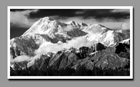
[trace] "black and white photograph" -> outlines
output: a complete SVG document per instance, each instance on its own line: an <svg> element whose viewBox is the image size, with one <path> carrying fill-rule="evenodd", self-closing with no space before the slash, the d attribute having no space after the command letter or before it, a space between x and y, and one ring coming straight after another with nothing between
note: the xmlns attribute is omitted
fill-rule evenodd
<svg viewBox="0 0 140 87"><path fill-rule="evenodd" d="M134 32L133 25L133 6L7 6L7 42L8 40L7 48L8 52L7 57L7 78L10 79L133 79L133 30Z"/></svg>

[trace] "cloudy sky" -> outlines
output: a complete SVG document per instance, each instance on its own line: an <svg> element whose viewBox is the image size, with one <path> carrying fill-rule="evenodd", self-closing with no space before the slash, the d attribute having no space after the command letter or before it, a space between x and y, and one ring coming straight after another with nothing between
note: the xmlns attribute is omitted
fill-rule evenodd
<svg viewBox="0 0 140 87"><path fill-rule="evenodd" d="M129 27L129 23L130 13L129 9L11 9L10 12L10 24L11 38L18 36L19 36L28 29L29 29L34 22L43 17L45 17L47 16L59 21L63 22L74 21L79 22L83 22L88 24L99 23L104 25L110 28L115 28L113 29L122 28L122 24L123 24L123 28L127 28Z"/></svg>

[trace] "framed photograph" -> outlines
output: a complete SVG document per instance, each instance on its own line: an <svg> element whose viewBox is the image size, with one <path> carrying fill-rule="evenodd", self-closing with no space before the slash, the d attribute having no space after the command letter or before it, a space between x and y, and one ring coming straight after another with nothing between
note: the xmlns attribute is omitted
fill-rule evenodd
<svg viewBox="0 0 140 87"><path fill-rule="evenodd" d="M65 79L69 80L71 79L75 80L100 79L133 79L133 33L133 6L8 6L7 9L7 55L7 78L10 79Z"/></svg>

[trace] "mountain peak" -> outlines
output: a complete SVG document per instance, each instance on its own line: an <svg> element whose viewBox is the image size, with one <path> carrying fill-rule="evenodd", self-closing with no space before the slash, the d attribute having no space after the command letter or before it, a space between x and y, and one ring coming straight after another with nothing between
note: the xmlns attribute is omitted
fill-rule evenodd
<svg viewBox="0 0 140 87"><path fill-rule="evenodd" d="M50 20L52 18L48 17L44 17L39 20Z"/></svg>
<svg viewBox="0 0 140 87"><path fill-rule="evenodd" d="M80 24L74 21L71 21L67 23L70 25L75 26L80 26Z"/></svg>
<svg viewBox="0 0 140 87"><path fill-rule="evenodd" d="M103 29L102 30L106 29L108 28L100 24L93 24L90 26L95 27Z"/></svg>
<svg viewBox="0 0 140 87"><path fill-rule="evenodd" d="M69 22L66 23L68 24L75 24L77 22L73 21L69 21Z"/></svg>
<svg viewBox="0 0 140 87"><path fill-rule="evenodd" d="M42 18L37 21L21 36L31 35L36 34L46 34L50 31L47 30L55 30L58 26L58 22L55 20L49 17L46 17Z"/></svg>
<svg viewBox="0 0 140 87"><path fill-rule="evenodd" d="M51 21L55 21L55 20L49 17L44 17L38 20L38 21L34 23L35 27L37 22L38 26L39 25L42 23L47 23ZM33 27L32 25L31 27Z"/></svg>
<svg viewBox="0 0 140 87"><path fill-rule="evenodd" d="M94 33L104 33L108 31L110 29L100 24L90 24L86 26L83 31L85 31L85 32L93 34Z"/></svg>

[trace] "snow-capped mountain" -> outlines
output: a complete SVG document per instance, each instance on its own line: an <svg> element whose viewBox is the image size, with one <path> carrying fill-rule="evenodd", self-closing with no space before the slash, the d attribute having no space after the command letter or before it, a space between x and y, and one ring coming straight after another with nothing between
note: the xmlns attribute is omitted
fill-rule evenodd
<svg viewBox="0 0 140 87"><path fill-rule="evenodd" d="M73 38L73 37L77 37L86 35L87 33L81 30L82 26L82 25L73 21L72 21L68 23L62 23L58 21L52 19L48 17L45 17L40 19L32 25L22 36L25 37L31 37L37 40L37 42L41 42L41 43L45 41L43 40L49 41L53 43L56 43L60 41L65 42L67 41L65 40L69 40Z"/></svg>
<svg viewBox="0 0 140 87"><path fill-rule="evenodd" d="M61 25L60 27L58 23L56 20L53 20L48 17L43 17L45 18L42 18L33 24L22 36L30 35L39 34L46 34L53 38L55 37L54 34L54 33L58 31L58 28L60 28L59 30L64 33L62 34L65 34L65 32L61 31Z"/></svg>
<svg viewBox="0 0 140 87"><path fill-rule="evenodd" d="M17 40L25 39L27 42L30 38L35 41L32 42L37 44L42 47L42 46L46 46L45 43L51 43L56 44L56 43L60 44L67 43L67 42L72 40L76 38L84 38L82 39L87 41L86 42L93 42L92 44L102 43L104 45L108 47L112 47L114 46L121 41L129 38L129 30L116 30L110 29L100 24L92 24L78 23L74 21L72 21L65 23L60 22L55 20L48 17L44 17L35 22L21 37L17 38L15 38L11 39L10 44L11 42L10 46L16 48L17 44L19 41ZM83 43L86 41L80 41L79 44ZM81 46L80 44L79 46Z"/></svg>
<svg viewBox="0 0 140 87"><path fill-rule="evenodd" d="M55 35L59 34L60 35L64 35L62 36L70 38L70 35L67 35L67 32L71 31L75 29L76 30L81 28L79 27L83 27L81 25L73 21L72 21L68 23L62 23L53 19L52 19L48 17L43 17L45 18L42 18L33 24L22 36L31 35L38 34L42 34L47 35L52 38L55 38Z"/></svg>

